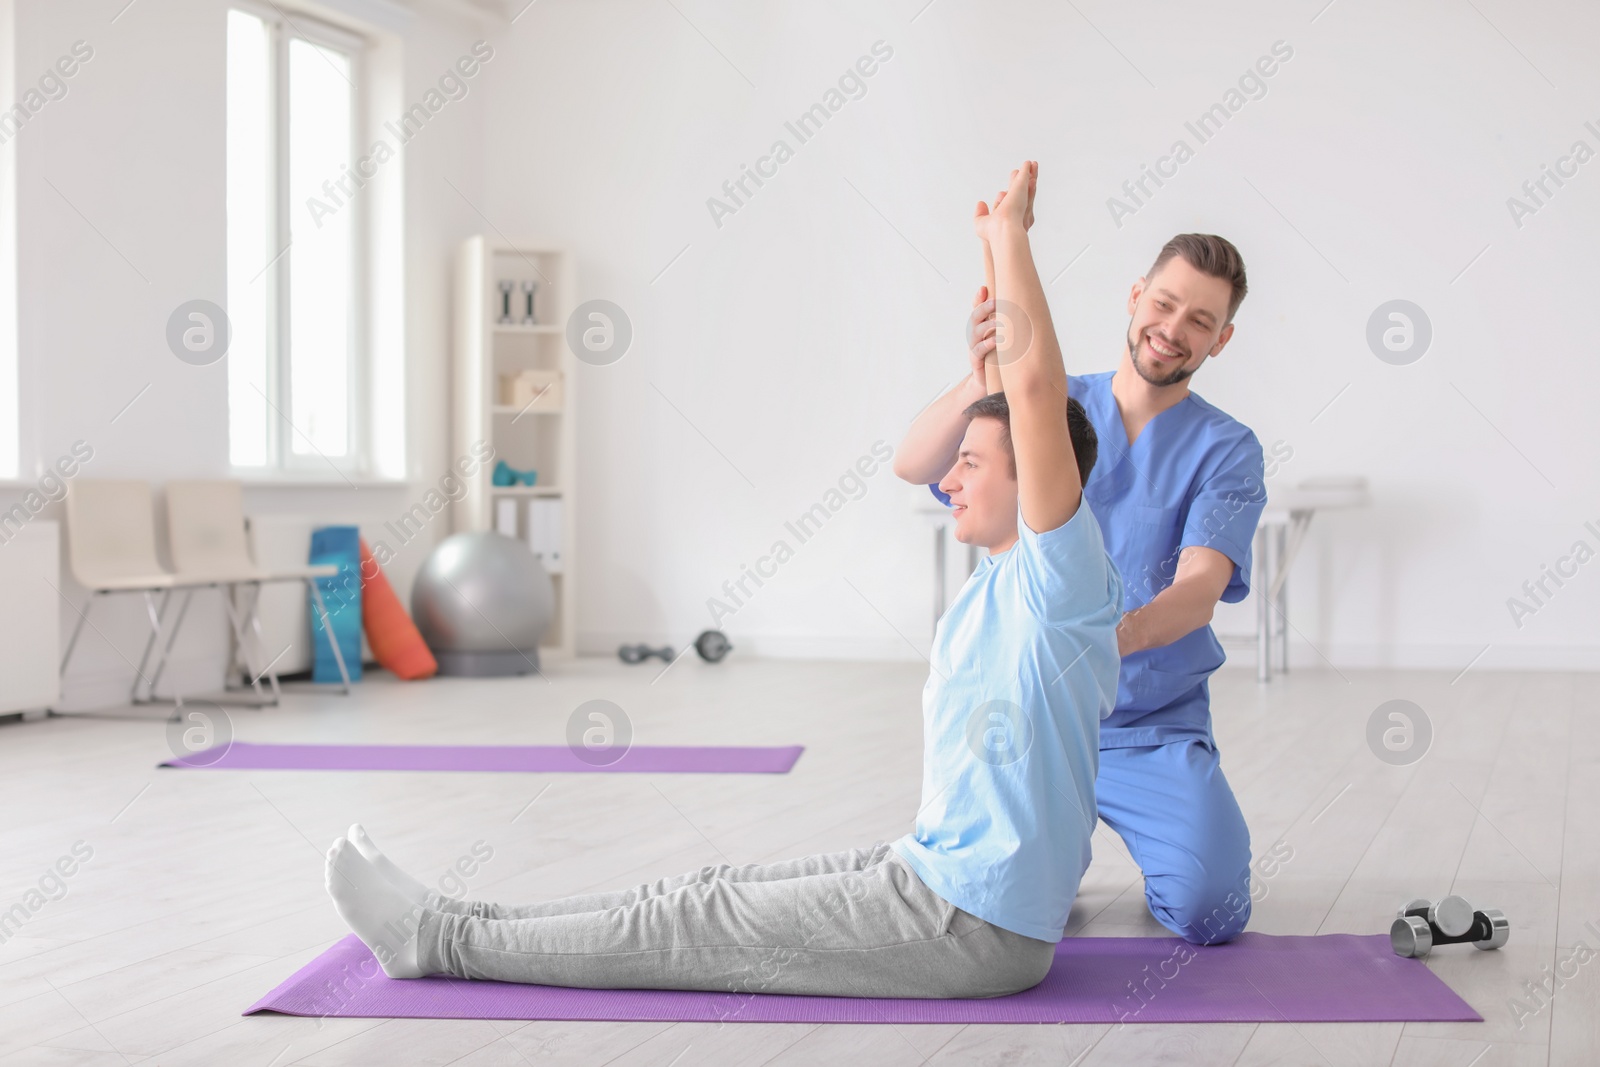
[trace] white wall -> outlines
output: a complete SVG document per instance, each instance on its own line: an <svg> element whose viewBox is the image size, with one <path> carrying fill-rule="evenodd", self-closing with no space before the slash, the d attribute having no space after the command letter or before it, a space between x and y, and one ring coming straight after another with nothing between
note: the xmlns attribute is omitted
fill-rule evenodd
<svg viewBox="0 0 1600 1067"><path fill-rule="evenodd" d="M1505 200L1579 138L1600 149L1593 42L1600 12L1573 0L1531 8L1434 3L1161 5L1013 3L730 5L618 1L534 5L500 42L486 140L488 214L507 230L543 233L578 250L580 294L622 304L637 333L623 361L584 373L580 471L584 489L581 639L596 651L637 636L684 640L708 621L707 602L878 438L894 443L921 406L963 371L962 321L981 274L969 222L972 206L1025 157L1042 161L1035 246L1073 372L1114 368L1126 326L1125 293L1169 236L1184 231L1221 232L1243 249L1253 283L1230 347L1192 379L1197 392L1294 453L1270 486L1326 474L1366 474L1373 487L1371 510L1319 518L1291 586L1296 663L1464 665L1490 645L1476 666L1594 666L1600 638L1600 563L1588 565L1518 630L1505 601L1581 539L1600 549L1600 478L1589 415L1600 374L1588 321L1600 199L1600 161L1590 162L1535 215L1514 226ZM931 542L887 470L725 625L737 646L781 654L908 656L927 648ZM714 223L705 201L771 144L850 65L881 38L895 55L736 215ZM1434 324L1432 349L1411 367L1380 363L1364 342L1368 315L1393 297L1421 304ZM1281 39L1294 53L1208 144L1184 129ZM1136 214L1115 225L1106 201L1182 136L1196 153ZM1249 632L1250 608L1224 606L1218 629Z"/></svg>
<svg viewBox="0 0 1600 1067"><path fill-rule="evenodd" d="M176 305L199 296L226 305L224 106L225 4L214 0L142 0L118 14L124 3L60 4L26 0L16 5L15 71L23 88L82 39L94 55L68 82L68 92L31 118L17 137L19 324L23 467L20 482L0 486L0 509L20 500L42 471L81 438L95 450L84 476L142 478L159 486L169 479L228 475L226 362L198 368L177 360L165 345L165 322ZM373 524L400 516L436 484L448 463L448 277L453 246L479 223L442 177L475 189L481 149L481 93L474 91L439 114L405 149L406 169L406 343L409 483L261 486L247 489L247 512L309 514L321 521ZM126 595L100 607L79 645L61 707L112 703L127 691L147 630L138 598ZM403 99L414 103L484 31L475 21L429 7L416 12L370 0L341 0L332 8L366 13L401 39ZM174 681L187 690L220 684L227 626L219 603L207 593L196 598L177 651ZM449 530L442 514L428 538L412 541L389 571L403 600L426 547ZM62 590L80 608L87 593L68 580ZM78 616L63 604L64 633ZM40 516L64 518L58 503Z"/></svg>
<svg viewBox="0 0 1600 1067"><path fill-rule="evenodd" d="M1592 667L1600 640L1600 564L1585 566L1518 630L1505 602L1600 522L1588 413L1599 377L1587 317L1600 198L1600 161L1589 163L1519 229L1505 201L1580 138L1600 149L1592 55L1600 14L1571 0L1534 9L1435 3L1163 6L1097 3L715 5L701 0L542 0L497 32L426 6L403 32L405 99L411 102L480 35L498 50L477 84L406 149L406 329L412 482L403 488L252 488L248 507L364 522L398 516L445 470L447 455L449 270L456 241L490 226L516 239L558 240L577 252L581 296L614 299L633 318L634 348L613 367L581 367L581 647L606 653L622 638L685 641L710 622L707 601L782 536L797 552L724 626L744 654L915 657L929 644L930 539L887 468L805 545L784 530L879 440L895 443L917 410L963 371L961 327L980 273L969 222L971 206L1025 156L1042 161L1036 247L1074 372L1110 369L1118 356L1127 290L1169 235L1187 230L1224 233L1244 251L1253 281L1231 346L1193 379L1196 391L1295 453L1271 485L1323 474L1366 474L1375 507L1320 519L1294 578L1296 662L1465 666L1535 665ZM17 3L15 71L28 82L81 37L96 55L16 141L24 476L83 438L95 444L94 474L164 480L226 471L225 368L182 365L163 346L162 325L177 302L223 295L223 5L215 0L140 0L111 23L123 0L72 4ZM840 112L719 229L705 203L767 148L879 39L895 53ZM1380 363L1363 340L1369 313L1397 296L1420 303L1434 322L1433 349L1408 368ZM1280 39L1295 52L1209 144L1184 128ZM1197 154L1119 229L1105 202L1182 136ZM115 693L131 674L114 650L90 641L75 669L80 694ZM220 618L190 631L186 666L199 678L221 658ZM104 629L134 659L142 624L130 604ZM1219 629L1249 630L1246 605L1221 612Z"/></svg>

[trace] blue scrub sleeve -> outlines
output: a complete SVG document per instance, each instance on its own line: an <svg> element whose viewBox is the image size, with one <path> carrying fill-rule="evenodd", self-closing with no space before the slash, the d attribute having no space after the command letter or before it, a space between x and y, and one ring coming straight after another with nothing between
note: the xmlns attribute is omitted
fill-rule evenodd
<svg viewBox="0 0 1600 1067"><path fill-rule="evenodd" d="M1179 547L1203 546L1222 552L1235 564L1234 572L1220 599L1226 603L1238 602L1246 597L1251 586L1252 548L1255 532L1267 498L1264 482L1264 461L1263 450L1254 434L1249 431L1226 455L1223 461L1204 480L1188 510Z"/></svg>

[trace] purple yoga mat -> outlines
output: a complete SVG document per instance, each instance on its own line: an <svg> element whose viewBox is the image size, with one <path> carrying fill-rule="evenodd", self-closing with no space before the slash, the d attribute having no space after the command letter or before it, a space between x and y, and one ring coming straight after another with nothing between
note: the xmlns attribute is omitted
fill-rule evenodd
<svg viewBox="0 0 1600 1067"><path fill-rule="evenodd" d="M235 742L162 763L161 767L224 769L384 770L419 771L774 773L789 773L804 746L751 747L671 746L631 746L611 763L590 763L567 746L461 746L270 744Z"/></svg>
<svg viewBox="0 0 1600 1067"><path fill-rule="evenodd" d="M1068 938L1059 943L1052 972L1036 987L1011 996L987 999L886 999L656 990L596 990L433 977L399 982L383 976L369 950L353 935L347 936L248 1009L314 1017L884 1023L1039 1023L1425 1021L1483 1021L1420 960L1395 956L1387 935L1276 936L1247 932L1225 945L1193 946L1177 938Z"/></svg>

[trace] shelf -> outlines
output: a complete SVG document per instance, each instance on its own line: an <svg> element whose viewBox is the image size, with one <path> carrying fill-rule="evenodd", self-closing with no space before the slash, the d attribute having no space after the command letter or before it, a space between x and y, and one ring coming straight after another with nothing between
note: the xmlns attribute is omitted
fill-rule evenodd
<svg viewBox="0 0 1600 1067"><path fill-rule="evenodd" d="M481 464L470 479L470 491L451 502L451 528L456 532L497 529L502 512L517 512L519 530L525 513L539 510L538 522L558 523L564 573L551 575L556 593L551 626L541 642L541 653L566 660L576 655L576 499L576 358L564 342L577 291L572 252L535 241L505 242L480 234L462 240L456 255L451 434L453 449L464 455L489 445L492 455L519 469L538 469L537 485L493 485L494 458ZM521 322L528 294L520 286L535 281L535 321ZM506 379L530 373L538 380L532 389L506 390ZM510 321L499 321L505 295L500 283L512 284ZM541 525L541 535L558 536Z"/></svg>

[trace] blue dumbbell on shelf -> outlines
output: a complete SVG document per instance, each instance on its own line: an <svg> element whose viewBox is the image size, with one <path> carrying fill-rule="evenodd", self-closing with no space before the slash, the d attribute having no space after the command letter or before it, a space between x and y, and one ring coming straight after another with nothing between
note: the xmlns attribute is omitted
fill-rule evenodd
<svg viewBox="0 0 1600 1067"><path fill-rule="evenodd" d="M500 460L492 472L492 484L499 487L508 487L517 485L519 481L530 487L535 485L537 477L537 469L529 469L521 472L509 466L504 460Z"/></svg>

